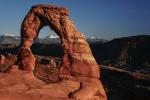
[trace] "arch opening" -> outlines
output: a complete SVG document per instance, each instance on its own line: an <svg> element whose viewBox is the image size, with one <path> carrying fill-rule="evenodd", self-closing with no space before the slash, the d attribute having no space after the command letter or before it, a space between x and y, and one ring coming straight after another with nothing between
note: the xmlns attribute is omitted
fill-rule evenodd
<svg viewBox="0 0 150 100"><path fill-rule="evenodd" d="M59 74L59 70L64 52L61 46L61 41L59 36L47 25L47 26L42 27L37 34L37 35L33 44L31 47L31 50L34 55L36 58L36 64L34 72L35 77L36 77L44 81L49 82L55 82L59 80L58 76Z"/></svg>
<svg viewBox="0 0 150 100"><path fill-rule="evenodd" d="M39 32L36 38L35 39L34 43L31 48L31 49L33 53L33 54L41 56L48 56L53 57L62 58L64 54L63 48L61 46L61 42L60 38L53 30L48 27L50 26L44 26Z"/></svg>

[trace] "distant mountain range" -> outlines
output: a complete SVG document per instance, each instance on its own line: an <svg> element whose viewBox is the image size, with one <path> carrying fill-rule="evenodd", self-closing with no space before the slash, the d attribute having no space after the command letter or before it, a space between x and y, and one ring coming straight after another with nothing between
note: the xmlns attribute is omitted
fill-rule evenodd
<svg viewBox="0 0 150 100"><path fill-rule="evenodd" d="M116 66L125 66L129 65L138 66L150 66L150 45L149 47L150 41L150 35L140 35L136 36L126 37L121 38L117 38L110 41L102 40L104 39L92 38L88 38L87 40L90 44L93 54L99 64L108 65L110 64ZM56 45L54 44L58 44L60 41L58 37L52 36L47 36L47 37L40 39L36 39L35 44L31 47L33 48L32 51L36 54L38 55L39 54L43 55L48 56L49 54L50 53L55 56L61 57L62 52L61 52L62 50L60 45ZM1 36L0 37L0 44L9 44L11 45L0 45L0 48L13 48L13 46L18 46L16 45L12 45L12 44L19 43L20 39L20 38L16 36L3 35ZM4 49L3 52L4 52L8 51ZM47 52L42 52L45 51ZM52 52L49 52L50 51ZM56 52L57 51L59 52ZM57 55L54 55L55 54Z"/></svg>
<svg viewBox="0 0 150 100"><path fill-rule="evenodd" d="M4 35L0 35L0 44L19 44L20 40L20 38L21 37L10 34L2 34Z"/></svg>
<svg viewBox="0 0 150 100"><path fill-rule="evenodd" d="M0 44L19 44L21 39L20 40L20 36L16 36L11 34L2 34L4 35L0 35ZM60 38L58 36L54 35L49 35L44 38L36 38L35 43L50 44L60 44ZM87 40L89 43L98 43L96 42L102 43L107 42L107 40L96 37L88 37Z"/></svg>

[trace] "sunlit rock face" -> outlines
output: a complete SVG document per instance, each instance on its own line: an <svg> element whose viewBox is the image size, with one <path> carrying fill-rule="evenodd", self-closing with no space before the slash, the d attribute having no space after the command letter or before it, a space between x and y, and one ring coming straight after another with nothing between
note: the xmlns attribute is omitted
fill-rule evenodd
<svg viewBox="0 0 150 100"><path fill-rule="evenodd" d="M35 69L35 59L30 49L30 48L38 34L41 28L45 26L49 26L52 30L54 30L61 40L61 45L64 51L64 54L60 68L59 77L62 79L66 79L80 82L81 88L78 90L70 93L73 93L69 96L71 97L78 100L90 100L100 100L106 100L106 97L105 92L102 86L100 80L99 82L100 74L99 68L94 58L87 42L83 34L77 30L74 24L69 17L69 10L65 8L52 5L47 5L43 4L45 5L39 5L33 6L29 12L26 16L22 24L21 31L21 47L18 53L18 58L17 63L21 69L32 71ZM97 99L91 99L95 97L95 95Z"/></svg>

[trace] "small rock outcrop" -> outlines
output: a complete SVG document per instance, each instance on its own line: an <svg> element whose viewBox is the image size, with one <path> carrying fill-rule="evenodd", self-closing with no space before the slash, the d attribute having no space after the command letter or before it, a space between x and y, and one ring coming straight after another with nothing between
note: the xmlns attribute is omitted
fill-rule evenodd
<svg viewBox="0 0 150 100"><path fill-rule="evenodd" d="M49 26L52 30L54 30L61 40L61 45L64 51L64 54L60 68L59 76L62 80L65 79L80 82L80 89L79 89L75 91L70 91L70 95L69 96L77 100L106 100L107 98L105 92L101 83L99 79L100 77L100 73L98 65L95 60L93 56L90 48L83 34L77 30L74 24L69 17L69 10L65 8L52 5L48 5L44 4L45 5L39 5L33 6L29 12L26 16L22 24L21 31L21 47L18 53L18 58L17 63L21 69L32 71L35 69L35 60L34 56L31 51L30 48L38 34L41 28L45 26ZM98 99L93 99L96 97Z"/></svg>
<svg viewBox="0 0 150 100"><path fill-rule="evenodd" d="M0 56L0 64L3 64L5 60L5 56L1 55Z"/></svg>

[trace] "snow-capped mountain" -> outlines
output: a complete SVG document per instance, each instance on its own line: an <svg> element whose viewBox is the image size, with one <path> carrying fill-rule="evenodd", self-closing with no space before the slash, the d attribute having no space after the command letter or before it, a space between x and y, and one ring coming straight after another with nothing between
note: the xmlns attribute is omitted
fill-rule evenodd
<svg viewBox="0 0 150 100"><path fill-rule="evenodd" d="M8 37L15 37L15 35L8 33L4 34L1 36Z"/></svg>
<svg viewBox="0 0 150 100"><path fill-rule="evenodd" d="M59 38L59 36L50 34L51 35L49 35L44 38L50 39L54 39Z"/></svg>
<svg viewBox="0 0 150 100"><path fill-rule="evenodd" d="M20 40L20 37L12 34L3 34L1 35L0 36L0 44L19 44Z"/></svg>
<svg viewBox="0 0 150 100"><path fill-rule="evenodd" d="M99 37L91 36L92 37L87 37L87 39L86 39L88 43L95 43L99 42L100 43L104 43L108 41Z"/></svg>
<svg viewBox="0 0 150 100"><path fill-rule="evenodd" d="M60 40L59 36L50 34L51 35L49 35L44 38L40 38L36 39L36 43L50 44L60 44Z"/></svg>

